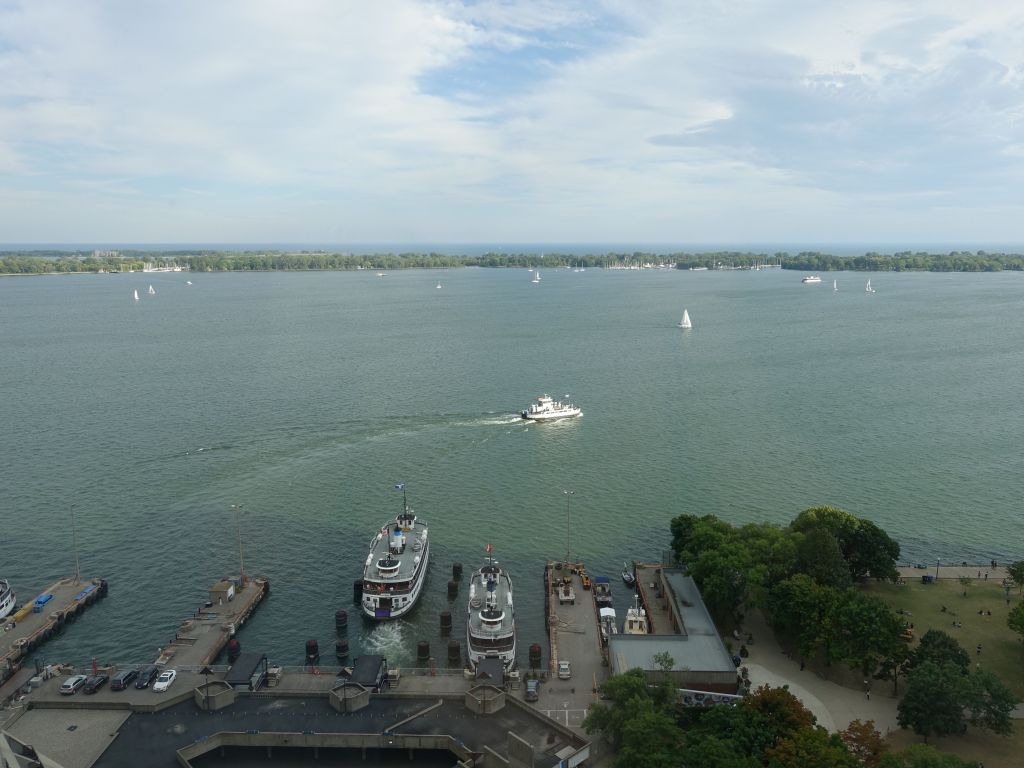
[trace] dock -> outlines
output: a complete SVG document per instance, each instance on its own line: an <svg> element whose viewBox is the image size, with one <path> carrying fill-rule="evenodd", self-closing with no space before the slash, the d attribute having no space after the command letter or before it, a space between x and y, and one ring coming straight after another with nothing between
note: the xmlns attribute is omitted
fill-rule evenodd
<svg viewBox="0 0 1024 768"><path fill-rule="evenodd" d="M4 619L0 630L0 684L4 683L17 672L25 658L108 593L108 583L102 579L83 580L69 577L60 580L45 589L15 612Z"/></svg>
<svg viewBox="0 0 1024 768"><path fill-rule="evenodd" d="M548 561L544 572L546 617L549 645L549 680L542 685L539 707L560 724L579 730L591 704L598 700L598 688L609 678L609 669L599 627L598 612L592 589L584 589L584 578L588 574L582 563L567 564L560 562ZM570 661L573 677L561 681L557 676L558 661ZM571 592L574 596L573 600L566 599Z"/></svg>
<svg viewBox="0 0 1024 768"><path fill-rule="evenodd" d="M199 668L211 665L227 644L269 592L269 580L263 577L246 577L225 577L210 588L208 600L189 617L182 621L170 643L161 649L155 664L177 668Z"/></svg>

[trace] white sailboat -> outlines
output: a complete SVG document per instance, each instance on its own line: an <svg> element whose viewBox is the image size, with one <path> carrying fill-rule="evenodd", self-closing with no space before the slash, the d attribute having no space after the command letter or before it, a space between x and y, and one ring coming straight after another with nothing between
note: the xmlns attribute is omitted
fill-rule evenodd
<svg viewBox="0 0 1024 768"><path fill-rule="evenodd" d="M872 288L870 279L868 279L865 288L865 292L868 293L874 293L875 289Z"/></svg>
<svg viewBox="0 0 1024 768"><path fill-rule="evenodd" d="M834 279L833 284L833 290L834 292L838 292L837 282L838 281Z"/></svg>
<svg viewBox="0 0 1024 768"><path fill-rule="evenodd" d="M437 289L441 289L442 287L442 285L440 281L439 281L436 286Z"/></svg>
<svg viewBox="0 0 1024 768"><path fill-rule="evenodd" d="M151 295L155 295L155 291L152 285L149 285L148 290L148 294Z"/></svg>
<svg viewBox="0 0 1024 768"><path fill-rule="evenodd" d="M684 309L684 311L681 320L678 324L678 327L685 329L692 329L692 325L688 310Z"/></svg>
<svg viewBox="0 0 1024 768"><path fill-rule="evenodd" d="M531 281L533 283L539 283L541 280L540 273L539 275L539 270L535 270L534 275Z"/></svg>
<svg viewBox="0 0 1024 768"><path fill-rule="evenodd" d="M137 289L136 288L133 292L133 299L136 303L140 300L139 294Z"/></svg>

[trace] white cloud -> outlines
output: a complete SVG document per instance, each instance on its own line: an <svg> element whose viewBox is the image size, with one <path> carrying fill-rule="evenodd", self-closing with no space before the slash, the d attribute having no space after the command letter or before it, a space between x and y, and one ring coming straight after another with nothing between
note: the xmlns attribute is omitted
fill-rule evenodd
<svg viewBox="0 0 1024 768"><path fill-rule="evenodd" d="M1005 211L1016 210L1021 172L1024 10L1011 3L855 2L584 3L540 2L240 2L149 3L0 2L0 172L9 178L0 225L8 240L356 240L609 240L927 239L957 223L962 241L1013 239ZM902 216L878 214L883 206L896 206Z"/></svg>

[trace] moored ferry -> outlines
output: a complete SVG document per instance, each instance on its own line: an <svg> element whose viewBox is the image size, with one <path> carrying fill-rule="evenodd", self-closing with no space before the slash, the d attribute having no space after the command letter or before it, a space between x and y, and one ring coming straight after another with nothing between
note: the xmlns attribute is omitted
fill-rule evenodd
<svg viewBox="0 0 1024 768"><path fill-rule="evenodd" d="M383 620L401 617L411 611L420 595L425 581L429 557L428 527L425 521L419 519L408 505L404 483L395 486L396 490L403 490L403 512L379 530L371 541L363 572L361 607L369 618Z"/></svg>
<svg viewBox="0 0 1024 768"><path fill-rule="evenodd" d="M486 563L473 574L470 584L467 619L467 646L469 661L474 668L484 658L496 658L501 660L506 670L511 669L516 663L516 636L511 578L492 557L492 547L488 543Z"/></svg>
<svg viewBox="0 0 1024 768"><path fill-rule="evenodd" d="M810 275L804 277L801 282L805 284L817 284L822 282L820 276L814 275Z"/></svg>
<svg viewBox="0 0 1024 768"><path fill-rule="evenodd" d="M0 579L0 620L9 615L14 610L16 603L16 596L8 581L4 579Z"/></svg>

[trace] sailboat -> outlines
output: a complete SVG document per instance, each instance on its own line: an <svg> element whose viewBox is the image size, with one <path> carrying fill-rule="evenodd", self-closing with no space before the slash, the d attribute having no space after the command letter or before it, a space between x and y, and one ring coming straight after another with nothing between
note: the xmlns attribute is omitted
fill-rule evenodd
<svg viewBox="0 0 1024 768"><path fill-rule="evenodd" d="M834 280L833 283L833 290L834 292L838 292L837 281L838 280Z"/></svg>
<svg viewBox="0 0 1024 768"><path fill-rule="evenodd" d="M149 285L148 290L148 294L151 295L155 295L155 291L152 285Z"/></svg>
<svg viewBox="0 0 1024 768"><path fill-rule="evenodd" d="M687 310L685 308L681 320L678 324L678 327L685 329L692 329L692 324Z"/></svg>
<svg viewBox="0 0 1024 768"><path fill-rule="evenodd" d="M539 269L535 270L533 278L531 281L533 283L538 283L542 280L539 273Z"/></svg>
<svg viewBox="0 0 1024 768"><path fill-rule="evenodd" d="M137 289L136 288L133 292L133 298L136 303L140 300L139 294Z"/></svg>
<svg viewBox="0 0 1024 768"><path fill-rule="evenodd" d="M442 287L442 285L440 281L439 281L436 286L437 289L441 289Z"/></svg>
<svg viewBox="0 0 1024 768"><path fill-rule="evenodd" d="M875 289L872 288L870 279L868 279L866 284L865 291L867 293L874 293Z"/></svg>

